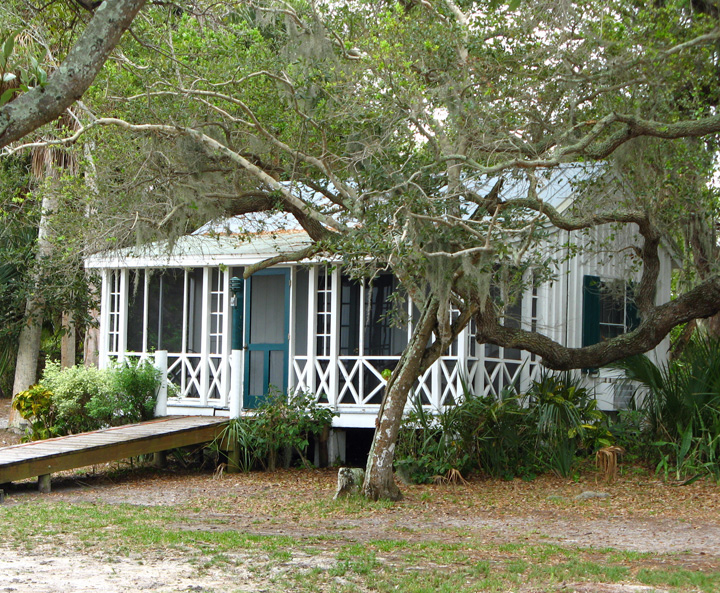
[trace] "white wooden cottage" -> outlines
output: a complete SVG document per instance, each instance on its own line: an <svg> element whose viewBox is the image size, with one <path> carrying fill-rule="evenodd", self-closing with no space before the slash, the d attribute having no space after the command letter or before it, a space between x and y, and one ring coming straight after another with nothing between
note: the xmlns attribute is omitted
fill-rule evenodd
<svg viewBox="0 0 720 593"><path fill-rule="evenodd" d="M396 278L383 273L370 284L354 282L338 267L319 260L276 266L241 282L244 267L285 251L300 249L310 241L302 230L258 234L249 243L231 235L190 235L179 240L169 255L154 246L93 256L85 265L102 273L99 365L105 366L113 359L158 355L162 362L167 352L168 414L201 414L234 415L255 407L270 388L307 391L338 413L334 421L335 428L372 428L385 387L381 371L395 367L413 327L392 327L387 318L390 294L399 287ZM625 332L635 321L625 284L636 273L622 248L640 241L630 232L603 227L584 237L573 237L573 233L555 232L553 250L574 242L593 240L606 245L602 253L577 255L560 262L556 280L530 290L515 307L513 318L525 328L540 330L553 339L574 348ZM537 358L526 352L475 343L471 323L448 352L424 374L415 391L425 404L437 408L455 401L467 383L478 393L496 394L511 384L526 390L540 369ZM625 406L629 393L614 372L603 369L584 374L602 409L610 410ZM546 185L544 197L559 208L573 199L573 185L559 174ZM669 300L672 257L663 251L658 302ZM665 342L653 352L661 360L668 350ZM413 317L412 303L407 303L409 320Z"/></svg>

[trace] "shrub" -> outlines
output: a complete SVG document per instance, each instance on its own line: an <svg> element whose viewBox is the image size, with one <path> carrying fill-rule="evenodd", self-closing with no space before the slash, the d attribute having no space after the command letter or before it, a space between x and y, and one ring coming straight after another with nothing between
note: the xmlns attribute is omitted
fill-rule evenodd
<svg viewBox="0 0 720 593"><path fill-rule="evenodd" d="M570 475L577 452L582 449L590 453L597 448L613 444L614 440L607 427L606 416L597 407L597 402L593 395L582 385L582 379L569 372L556 373L544 372L539 380L534 382L527 394L530 419L536 430L536 450L539 463L561 476L566 477Z"/></svg>
<svg viewBox="0 0 720 593"><path fill-rule="evenodd" d="M94 430L109 426L114 426L147 420L153 417L157 389L160 381L160 374L150 362L140 362L128 361L103 370L80 365L63 369L58 362L47 362L40 384L25 392L17 401L18 410L25 419L32 418L29 438L35 439Z"/></svg>
<svg viewBox="0 0 720 593"><path fill-rule="evenodd" d="M466 387L461 402L436 412L427 411L416 399L405 419L399 435L395 465L398 469L405 472L413 482L428 482L459 471L463 476L476 469L494 477L511 478L516 476L531 477L540 471L549 469L565 477L571 473L577 452L584 450L592 454L597 448L613 444L613 437L607 428L605 415L597 409L596 400L570 373L557 374L546 373L535 383L524 397L506 389L500 396L477 396Z"/></svg>
<svg viewBox="0 0 720 593"><path fill-rule="evenodd" d="M52 398L53 393L41 385L35 385L17 394L12 403L13 408L18 411L21 417L29 422L29 433L23 440L41 440L60 435L55 423L56 410Z"/></svg>
<svg viewBox="0 0 720 593"><path fill-rule="evenodd" d="M59 362L47 362L40 384L45 388L52 392L53 404L56 410L56 425L60 433L65 434L95 430L102 427L103 423L88 413L87 406L92 398L111 398L113 393L111 371L98 369L94 367L87 367L80 365L62 369Z"/></svg>
<svg viewBox="0 0 720 593"><path fill-rule="evenodd" d="M144 421L153 418L158 389L160 382L160 371L149 361L138 361L128 360L110 368L111 389L109 394L94 394L87 403L86 408L88 414L103 426L114 426Z"/></svg>
<svg viewBox="0 0 720 593"><path fill-rule="evenodd" d="M464 398L459 411L460 433L467 448L475 453L477 469L493 477L511 479L516 476L528 477L534 475L538 469L532 454L535 436L535 427L529 422L527 409L522 406L522 398L509 389L502 392L499 397L489 396L475 396L466 389Z"/></svg>
<svg viewBox="0 0 720 593"><path fill-rule="evenodd" d="M613 365L624 370L627 378L640 384L642 390L636 393L637 405L644 415L642 442L651 447L658 470L668 475L672 472L677 480L688 475L710 474L715 480L720 479L720 340L705 336L693 339L679 359L663 366L657 366L645 355L634 356Z"/></svg>
<svg viewBox="0 0 720 593"><path fill-rule="evenodd" d="M249 471L259 463L271 471L275 469L279 452L289 448L297 452L304 464L309 464L306 456L310 437L320 435L325 429L330 427L335 413L328 408L318 405L313 396L307 393L300 393L288 397L278 392L268 394L266 401L250 416L245 416L231 420L228 426L218 438L215 443L231 440L240 448L240 470Z"/></svg>
<svg viewBox="0 0 720 593"><path fill-rule="evenodd" d="M519 397L509 390L502 393L500 397L488 396L477 396L465 386L463 400L456 405L446 407L441 411L429 412L415 399L411 410L405 418L399 435L395 465L415 483L426 483L458 472L464 476L477 469L495 477L511 478L517 475L530 475L534 470L532 458L527 455L532 449L532 427L527 424L527 411L521 407Z"/></svg>
<svg viewBox="0 0 720 593"><path fill-rule="evenodd" d="M473 459L458 431L460 406L448 406L438 412L427 411L416 397L413 401L413 407L403 420L396 447L395 467L406 473L410 480L416 483L427 483L446 476L454 470L465 476L471 470Z"/></svg>

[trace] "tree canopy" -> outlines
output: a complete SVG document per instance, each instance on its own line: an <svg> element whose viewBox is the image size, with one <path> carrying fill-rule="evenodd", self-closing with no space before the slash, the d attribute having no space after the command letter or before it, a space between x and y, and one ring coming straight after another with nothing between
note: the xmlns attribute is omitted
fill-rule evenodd
<svg viewBox="0 0 720 593"><path fill-rule="evenodd" d="M387 388L407 394L414 376L439 356L470 318L475 318L478 341L534 351L550 368L565 369L601 365L654 347L676 325L720 311L720 283L715 260L716 195L709 182L720 124L717 57L720 31L713 5L675 0L654 3L585 0L501 2L497 0L307 3L263 1L148 5L90 86L55 91L54 81L68 77L61 66L40 85L3 106L5 144L27 132L11 133L7 118L40 93L60 108L86 90L76 133L43 143L69 147L80 139L93 144L94 201L83 211L96 217L94 247L180 234L201 220L235 214L283 212L291 214L316 242L303 252L283 254L261 265L300 260L320 251L339 255L350 266L392 269L422 310L416 338ZM554 278L563 254L548 247L547 237L559 229L581 233L605 224L640 235L637 248L623 255L641 271L635 297L641 320L635 331L589 347L568 348L539 333L503 325L503 306L531 283ZM558 210L539 191L553 169L572 163L594 170L597 184L621 179L624 191L589 191L568 209ZM673 246L693 267L682 295L666 303L656 302L661 244ZM81 36L65 60L89 58L87 83L118 38L110 39L88 58ZM503 284L503 299L488 298L491 284ZM127 19L144 2L123 2Z"/></svg>

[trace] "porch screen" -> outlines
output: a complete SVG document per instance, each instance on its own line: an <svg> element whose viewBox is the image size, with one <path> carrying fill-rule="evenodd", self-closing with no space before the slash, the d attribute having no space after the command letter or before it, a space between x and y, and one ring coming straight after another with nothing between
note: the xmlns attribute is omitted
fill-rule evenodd
<svg viewBox="0 0 720 593"><path fill-rule="evenodd" d="M145 290L145 274L141 271L131 270L128 275L128 311L127 334L127 350L130 352L142 352L145 350L143 337L144 331L144 312Z"/></svg>
<svg viewBox="0 0 720 593"><path fill-rule="evenodd" d="M180 352L182 348L183 310L184 282L185 272L181 269L169 269L150 276L148 295L148 328L147 345L149 350L166 350L170 352Z"/></svg>
<svg viewBox="0 0 720 593"><path fill-rule="evenodd" d="M400 356L408 342L407 327L400 323L392 296L399 288L399 282L390 274L381 274L373 280L371 284L361 284L344 275L341 277L340 338L340 355L391 356ZM360 341L361 331L365 342L360 353Z"/></svg>

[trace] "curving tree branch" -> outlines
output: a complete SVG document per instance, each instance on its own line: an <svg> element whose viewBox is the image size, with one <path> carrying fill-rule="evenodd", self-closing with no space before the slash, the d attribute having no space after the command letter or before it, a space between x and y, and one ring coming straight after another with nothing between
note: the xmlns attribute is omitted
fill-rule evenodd
<svg viewBox="0 0 720 593"><path fill-rule="evenodd" d="M49 76L46 85L36 87L7 104L0 109L0 147L3 147L25 136L34 130L55 119L84 94L95 78L123 34L147 0L106 0L96 10L92 19L59 68Z"/></svg>
<svg viewBox="0 0 720 593"><path fill-rule="evenodd" d="M491 343L508 348L519 348L541 356L543 365L554 370L568 370L580 368L598 367L635 354L645 353L658 345L674 326L700 318L706 318L720 312L720 277L715 277L704 282L676 299L655 307L646 312L640 325L633 331L593 345L580 348L569 348L537 332L502 326L492 301L488 299L482 311L475 315L477 326L476 340L480 343Z"/></svg>

